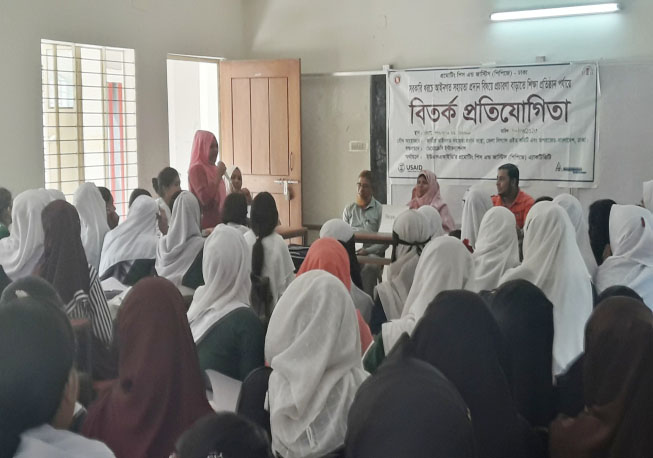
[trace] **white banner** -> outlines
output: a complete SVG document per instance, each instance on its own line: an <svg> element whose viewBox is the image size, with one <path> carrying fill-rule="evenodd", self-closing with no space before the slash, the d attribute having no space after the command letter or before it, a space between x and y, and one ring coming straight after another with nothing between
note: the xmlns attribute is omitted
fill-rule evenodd
<svg viewBox="0 0 653 458"><path fill-rule="evenodd" d="M495 179L498 166L510 161L520 168L520 180L586 183L594 183L597 94L597 64L561 64L551 65L434 70L389 71L388 76L388 178L416 178L422 168L434 171L439 179Z"/></svg>

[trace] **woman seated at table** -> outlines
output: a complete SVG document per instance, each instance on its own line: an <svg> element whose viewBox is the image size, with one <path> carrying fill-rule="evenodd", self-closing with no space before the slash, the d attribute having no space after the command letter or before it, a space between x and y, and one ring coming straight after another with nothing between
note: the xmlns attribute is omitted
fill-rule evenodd
<svg viewBox="0 0 653 458"><path fill-rule="evenodd" d="M432 172L424 169L417 178L417 183L412 192L412 198L408 205L412 209L417 209L424 205L429 205L434 207L439 212L442 219L442 224L445 231L448 232L455 230L455 224L447 205L442 198L440 192L440 187L436 175Z"/></svg>

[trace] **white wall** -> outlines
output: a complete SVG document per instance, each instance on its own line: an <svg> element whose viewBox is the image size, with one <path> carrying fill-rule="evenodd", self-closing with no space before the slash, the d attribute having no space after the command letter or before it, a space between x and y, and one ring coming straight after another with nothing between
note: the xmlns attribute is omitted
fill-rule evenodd
<svg viewBox="0 0 653 458"><path fill-rule="evenodd" d="M43 162L40 53L40 39L48 39L99 45L134 48L136 61L137 117L140 186L150 189L152 177L168 163L168 129L166 75L166 53L235 57L242 56L242 2L234 0L0 0L0 55L2 59L0 86L3 90L0 106L0 186L7 187L16 193L25 189L44 186Z"/></svg>
<svg viewBox="0 0 653 458"><path fill-rule="evenodd" d="M480 64L490 62L505 64L534 62L535 56L544 55L551 61L650 57L653 53L653 30L650 26L653 15L653 3L649 0L622 0L624 10L618 14L502 23L490 23L489 14L495 10L566 4L557 0L336 0L326 1L292 0L245 0L246 46L251 57L300 57L304 72L327 72L341 70L379 70L383 64L392 64L397 68ZM592 0L579 0L572 3L592 3Z"/></svg>
<svg viewBox="0 0 653 458"><path fill-rule="evenodd" d="M370 121L369 116L369 75L355 77L303 77L301 81L302 111L302 150L303 218L304 224L323 224L326 220L337 217L341 217L344 206L354 201L356 196L356 179L361 170L369 168L369 152L349 152L349 141L363 141L369 144Z"/></svg>
<svg viewBox="0 0 653 458"><path fill-rule="evenodd" d="M573 190L586 207L593 199L611 196L620 202L636 202L641 194L641 180L653 178L653 158L646 142L648 115L643 112L637 116L629 114L628 103L644 107L650 98L646 75L653 60L653 0L623 0L623 11L617 14L491 24L488 17L492 11L561 5L560 0L416 0L400 2L389 0L334 0L327 2L300 0L248 0L244 3L246 51L253 58L297 57L302 59L303 73L366 70L380 70L385 63L398 68L435 67L489 63L504 64L533 63L536 56L544 56L551 62L598 60L605 63L641 61L637 76L605 67L603 85L616 90L605 91L599 105L602 112L611 114L616 106L624 116L600 120L599 185L595 190ZM353 105L335 117L327 118L315 129L302 128L304 164L331 162L318 184L305 179L316 172L304 168L304 221L318 224L339 214L328 204L319 215L305 205L338 194L351 180L340 172L348 168L348 163L336 153L328 159L311 157L318 152L305 146L314 144L327 135L344 135L338 130L359 115L358 107ZM442 192L456 220L460 222L462 196L467 186L442 183ZM569 190L548 185L525 185L523 189L535 196L546 194L553 195ZM398 202L408 201L409 188L395 193ZM308 106L305 93L302 111L319 108ZM493 183L486 183L488 192L494 192ZM369 88L360 88L369 98ZM320 92L320 87L312 87L311 91ZM580 0L573 4L592 2Z"/></svg>

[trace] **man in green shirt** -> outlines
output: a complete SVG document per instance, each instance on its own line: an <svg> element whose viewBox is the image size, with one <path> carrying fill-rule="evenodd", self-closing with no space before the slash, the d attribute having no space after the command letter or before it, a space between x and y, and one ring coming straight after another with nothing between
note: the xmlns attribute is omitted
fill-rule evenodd
<svg viewBox="0 0 653 458"><path fill-rule="evenodd" d="M368 170L364 170L359 175L357 182L357 196L356 201L344 208L342 219L356 231L371 232L378 232L382 216L382 205L373 197L372 178L372 173ZM381 266L366 264L361 268L361 276L363 284L363 290L372 297L380 272ZM382 244L368 244L363 244L363 248L358 251L358 254L364 256L373 256L384 257L386 246Z"/></svg>
<svg viewBox="0 0 653 458"><path fill-rule="evenodd" d="M10 235L8 228L12 221L11 215L12 209L12 196L10 191L4 188L0 188L0 239L7 237Z"/></svg>

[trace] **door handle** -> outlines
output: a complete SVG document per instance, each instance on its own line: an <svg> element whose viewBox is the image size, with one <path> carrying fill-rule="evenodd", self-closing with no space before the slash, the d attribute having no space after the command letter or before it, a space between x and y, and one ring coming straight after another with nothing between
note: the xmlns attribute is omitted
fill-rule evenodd
<svg viewBox="0 0 653 458"><path fill-rule="evenodd" d="M296 180L292 180L280 179L278 180L274 180L274 183L283 185L283 193L284 197L286 200L290 200L290 197L288 185L291 184L297 184L300 182Z"/></svg>

